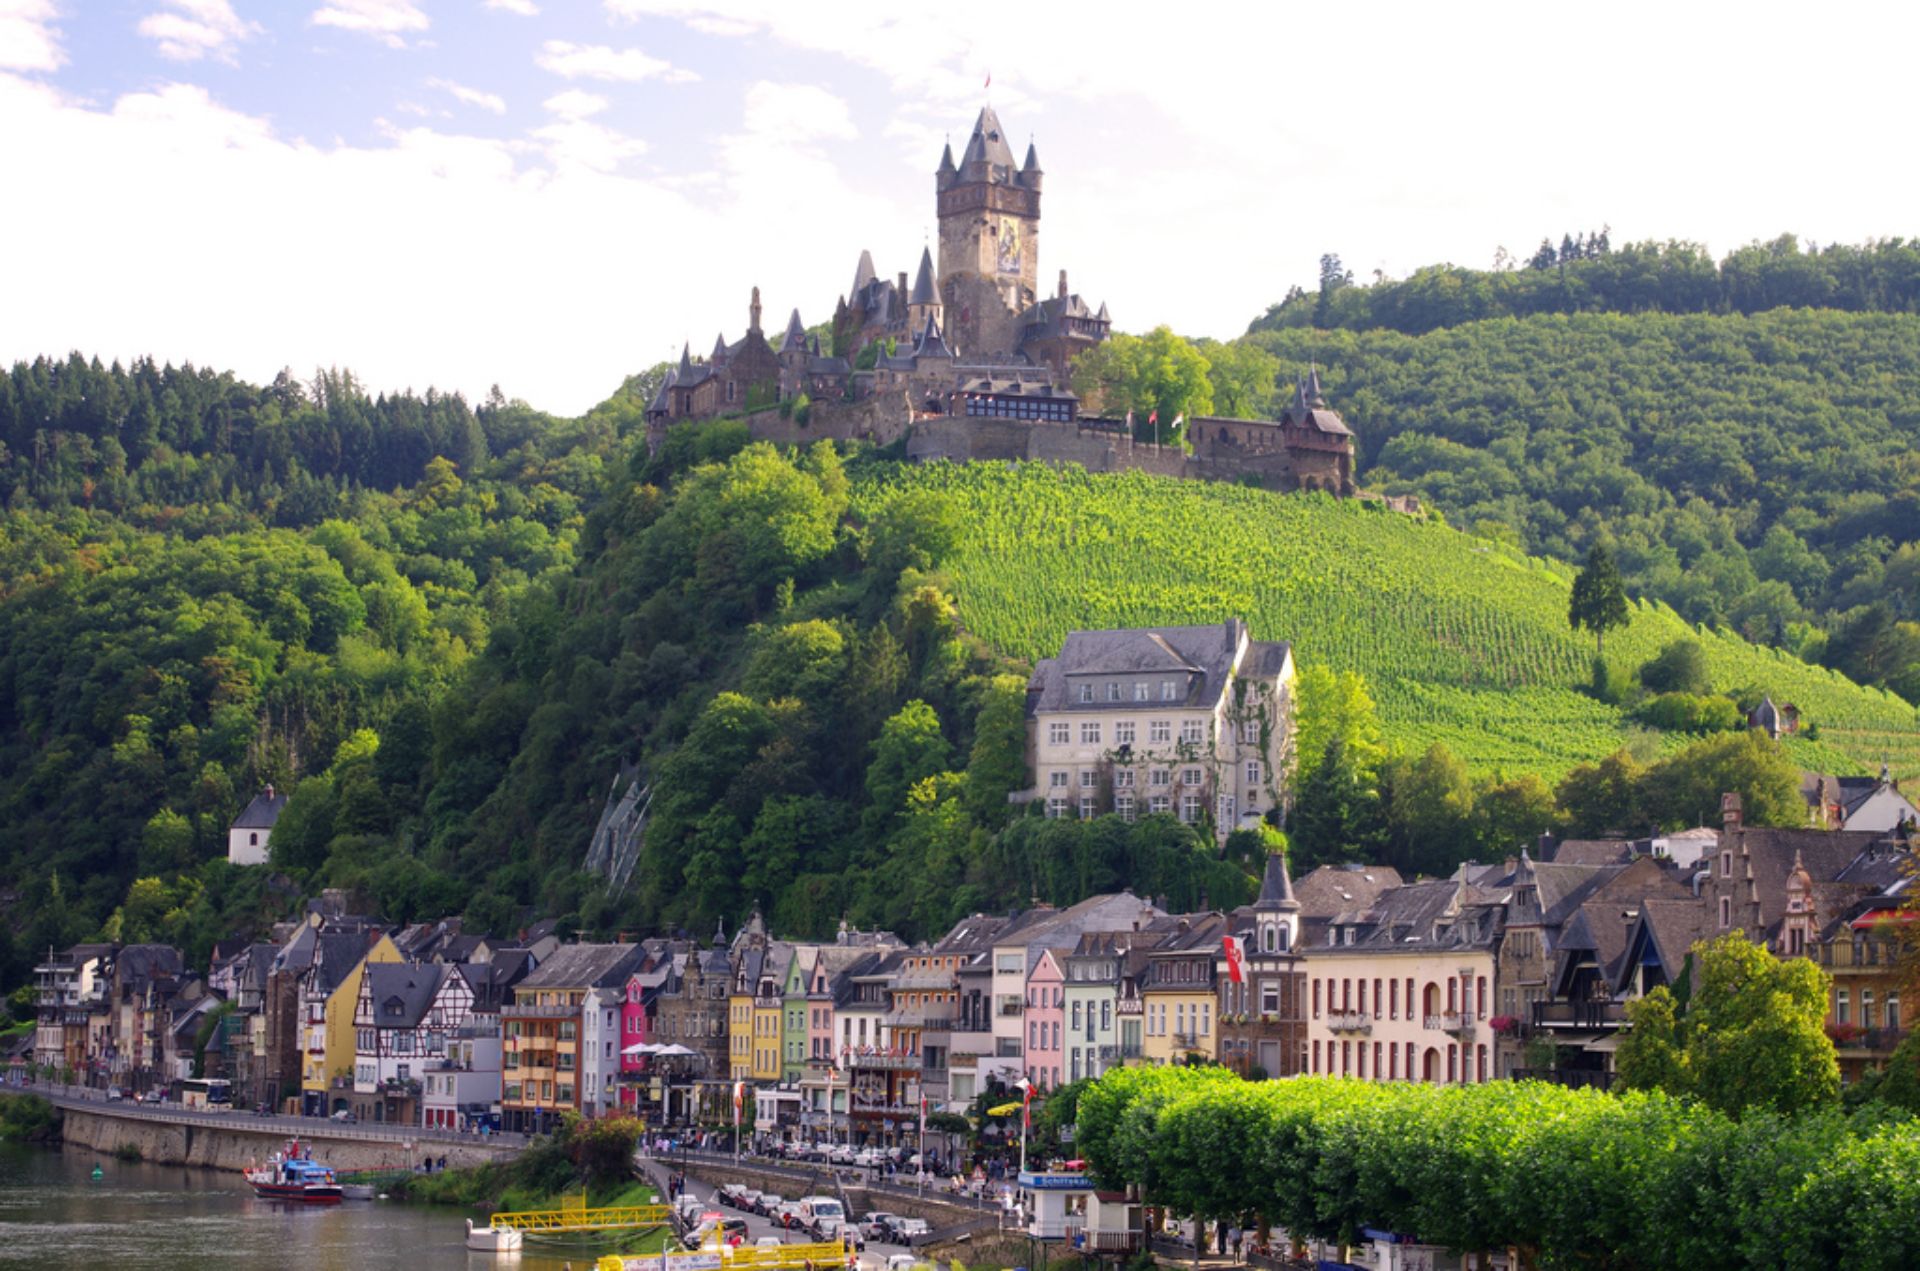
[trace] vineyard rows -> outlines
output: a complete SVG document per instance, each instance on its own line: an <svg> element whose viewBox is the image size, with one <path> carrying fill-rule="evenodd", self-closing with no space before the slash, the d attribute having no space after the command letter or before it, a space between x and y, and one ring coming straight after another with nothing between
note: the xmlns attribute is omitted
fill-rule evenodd
<svg viewBox="0 0 1920 1271"><path fill-rule="evenodd" d="M1325 495L1280 496L1240 487L1030 465L937 465L889 469L858 484L855 502L869 511L903 488L939 489L958 502L965 527L961 544L947 563L964 620L974 632L1001 650L1033 659L1053 653L1069 629L1211 622L1244 615L1258 637L1293 640L1297 660L1359 670L1371 680L1390 739L1416 747L1440 739L1478 771L1537 771L1550 777L1621 746L1632 731L1618 712L1573 690L1588 678L1593 643L1566 626L1569 571L1445 528ZM1920 734L1913 709L1898 698L1724 633L1694 629L1665 606L1637 604L1629 628L1608 636L1609 656L1633 666L1682 635L1701 640L1717 687L1759 686L1823 727L1824 742L1800 747L1806 757L1849 772L1877 768L1884 754L1900 772L1920 771Z"/></svg>

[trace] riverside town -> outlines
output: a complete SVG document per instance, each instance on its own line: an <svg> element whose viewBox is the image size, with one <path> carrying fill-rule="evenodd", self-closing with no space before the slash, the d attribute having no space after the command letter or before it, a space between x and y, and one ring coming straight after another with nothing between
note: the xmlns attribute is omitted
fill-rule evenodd
<svg viewBox="0 0 1920 1271"><path fill-rule="evenodd" d="M1659 40L1634 15L1243 8L800 9L754 3L144 0L115 13L47 0L0 0L0 128L24 185L0 212L14 256L0 313L0 1269L279 1266L434 1271L1912 1271L1920 1261L1920 247L1920 178L1895 136L1920 25L1843 0L1794 27L1663 13ZM1763 88L1840 67L1848 103Z"/></svg>

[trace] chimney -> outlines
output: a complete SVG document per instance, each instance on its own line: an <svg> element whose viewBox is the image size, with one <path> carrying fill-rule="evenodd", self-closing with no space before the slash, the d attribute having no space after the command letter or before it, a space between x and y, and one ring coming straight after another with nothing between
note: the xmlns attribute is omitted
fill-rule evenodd
<svg viewBox="0 0 1920 1271"><path fill-rule="evenodd" d="M1058 297L1063 300L1067 298L1069 294L1067 272L1064 268L1059 271L1058 292Z"/></svg>
<svg viewBox="0 0 1920 1271"><path fill-rule="evenodd" d="M1537 848L1540 860L1545 861L1550 860L1554 846L1554 839L1551 831L1543 831L1539 836L1537 843Z"/></svg>
<svg viewBox="0 0 1920 1271"><path fill-rule="evenodd" d="M752 289L749 311L750 318L749 327L750 332L759 332L761 328L762 307L759 288L755 285Z"/></svg>
<svg viewBox="0 0 1920 1271"><path fill-rule="evenodd" d="M904 305L909 294L906 271L902 270L897 275L898 293Z"/></svg>
<svg viewBox="0 0 1920 1271"><path fill-rule="evenodd" d="M1724 831L1733 832L1741 830L1742 806L1741 796L1736 792L1725 792L1721 798L1721 810Z"/></svg>
<svg viewBox="0 0 1920 1271"><path fill-rule="evenodd" d="M272 800L275 796L275 789L270 781L264 787L263 793L268 800Z"/></svg>

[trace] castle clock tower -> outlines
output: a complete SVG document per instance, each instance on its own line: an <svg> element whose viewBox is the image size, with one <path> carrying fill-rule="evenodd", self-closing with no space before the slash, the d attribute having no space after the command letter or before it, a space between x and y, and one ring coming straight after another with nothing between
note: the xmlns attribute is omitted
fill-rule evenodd
<svg viewBox="0 0 1920 1271"><path fill-rule="evenodd" d="M1038 272L1038 237L1042 175L1034 149L1030 145L1024 164L1017 166L996 114L990 106L983 109L958 165L947 147L936 175L939 238L939 273L948 338L966 358L1011 354L1018 344L1017 318L1035 303Z"/></svg>

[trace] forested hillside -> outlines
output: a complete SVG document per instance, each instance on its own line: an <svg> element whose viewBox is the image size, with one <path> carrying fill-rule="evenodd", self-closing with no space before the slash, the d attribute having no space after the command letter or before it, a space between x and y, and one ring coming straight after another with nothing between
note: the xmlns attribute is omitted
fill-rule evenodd
<svg viewBox="0 0 1920 1271"><path fill-rule="evenodd" d="M1529 265L1487 272L1436 265L1403 279L1356 286L1331 258L1319 292L1294 295L1261 318L1225 362L1232 372L1257 348L1287 369L1316 360L1330 396L1359 437L1364 478L1375 489L1422 494L1455 522L1537 553L1577 562L1595 542L1610 542L1632 587L1698 622L1724 626L1920 700L1920 257L1920 244L1897 241L1805 251L1790 237L1733 251L1718 264L1692 244L1639 244L1614 251L1598 236L1543 246Z"/></svg>

